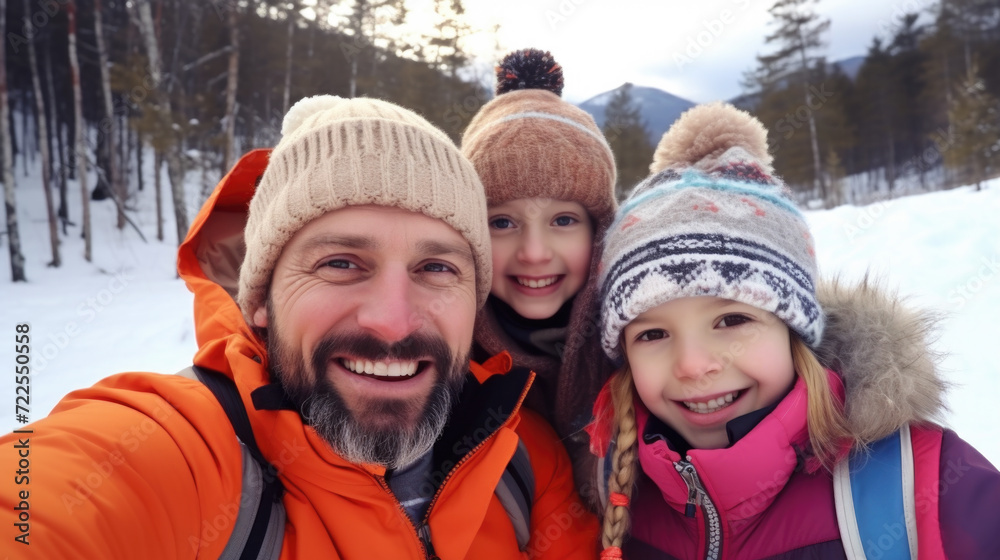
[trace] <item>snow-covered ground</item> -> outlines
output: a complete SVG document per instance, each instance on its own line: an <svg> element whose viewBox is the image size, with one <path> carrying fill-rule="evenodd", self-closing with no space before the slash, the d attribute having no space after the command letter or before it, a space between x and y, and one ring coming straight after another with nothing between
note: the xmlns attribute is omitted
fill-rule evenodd
<svg viewBox="0 0 1000 560"><path fill-rule="evenodd" d="M150 241L144 244L132 229L118 230L114 228L114 207L110 201L92 204L94 230L93 263L85 263L78 226L62 242L62 268L46 268L50 250L43 194L37 176L26 177L19 168L17 190L20 226L29 283L9 283L9 255L5 238L0 241L0 339L0 366L12 372L15 324L30 323L32 362L30 420L42 419L66 392L91 385L102 377L122 371L174 372L190 364L195 348L191 295L175 273L175 246L171 211L164 242L156 241L152 180L138 198L134 218ZM997 322L1000 308L1000 180L994 180L975 193L970 187L909 197L861 207L844 206L833 210L807 213L815 235L822 274L854 279L870 271L907 296L913 304L929 307L945 315L936 348L948 354L942 369L954 386L947 399L951 409L944 421L994 463L1000 466L1000 414L994 401L1000 393ZM14 383L10 375L0 387L0 430L16 429ZM79 222L80 194L76 183L71 183L71 217ZM193 179L189 189L193 198L200 187ZM190 216L194 216L198 201L192 200Z"/></svg>

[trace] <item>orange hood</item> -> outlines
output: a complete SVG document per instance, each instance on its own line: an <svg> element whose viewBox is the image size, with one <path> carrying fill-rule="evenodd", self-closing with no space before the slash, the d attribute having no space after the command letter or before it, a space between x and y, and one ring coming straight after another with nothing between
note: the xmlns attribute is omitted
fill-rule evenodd
<svg viewBox="0 0 1000 560"><path fill-rule="evenodd" d="M178 272L194 295L194 317L199 351L194 359L195 364L226 372L228 368L217 360L223 357L226 339L235 334L241 335L254 345L257 355L264 356L264 346L248 327L235 300L240 265L245 251L243 231L247 218L248 210L256 185L268 164L271 149L258 149L245 154L221 181L199 211L178 251Z"/></svg>

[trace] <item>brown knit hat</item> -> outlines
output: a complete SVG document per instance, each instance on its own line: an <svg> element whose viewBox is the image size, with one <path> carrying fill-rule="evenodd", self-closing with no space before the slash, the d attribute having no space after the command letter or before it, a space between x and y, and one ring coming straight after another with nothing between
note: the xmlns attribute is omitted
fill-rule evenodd
<svg viewBox="0 0 1000 560"><path fill-rule="evenodd" d="M588 113L560 98L563 81L561 68L547 52L528 49L509 53L497 68L497 96L481 108L463 134L462 151L473 163L485 187L489 207L520 198L547 198L578 202L586 208L599 232L611 221L616 205L614 194L616 175L614 157L602 132Z"/></svg>
<svg viewBox="0 0 1000 560"><path fill-rule="evenodd" d="M417 114L396 105L376 99L346 99L325 95L302 99L291 108L283 120L282 137L270 157L270 161L251 202L245 231L246 253L240 272L237 302L246 320L252 324L253 311L265 302L274 266L286 243L308 222L332 210L355 205L378 205L405 209L445 221L468 241L475 259L478 305L483 305L490 289L492 268L485 196L475 169L446 135Z"/></svg>

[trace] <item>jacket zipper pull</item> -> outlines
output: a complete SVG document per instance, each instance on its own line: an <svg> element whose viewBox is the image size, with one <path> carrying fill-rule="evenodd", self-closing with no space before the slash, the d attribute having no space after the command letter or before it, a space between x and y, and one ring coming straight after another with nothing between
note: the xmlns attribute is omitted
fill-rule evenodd
<svg viewBox="0 0 1000 560"><path fill-rule="evenodd" d="M685 516L689 518L695 518L698 502L698 493L695 485L691 479L691 474L687 470L687 464L683 461L680 462L674 464L675 468L684 480L687 486L688 486L689 494L687 503L685 507Z"/></svg>
<svg viewBox="0 0 1000 560"><path fill-rule="evenodd" d="M436 554L432 545L429 524L425 521L418 530L418 535L425 548L426 554L426 558L429 560L440 560Z"/></svg>

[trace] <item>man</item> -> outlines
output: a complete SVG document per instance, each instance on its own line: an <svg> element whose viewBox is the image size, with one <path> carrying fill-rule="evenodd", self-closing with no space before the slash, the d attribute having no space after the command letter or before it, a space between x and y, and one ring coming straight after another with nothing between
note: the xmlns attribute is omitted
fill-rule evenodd
<svg viewBox="0 0 1000 560"><path fill-rule="evenodd" d="M300 101L285 117L281 140L271 155L259 150L244 157L207 201L179 252L179 271L194 294L199 350L193 361L203 374L210 369L234 380L253 433L243 448L219 400L194 376L123 374L66 397L47 418L30 426L30 495L23 501L18 493L28 487L4 476L0 496L7 530L23 520L30 545L7 538L3 548L22 558L236 558L248 540L263 552L243 557L292 558L588 558L595 557L597 525L576 496L566 455L548 425L519 407L532 379L501 355L482 366L468 361L474 318L489 291L490 261L484 193L474 170L445 135L417 115L384 101L323 96ZM500 481L520 443L530 460L530 541L518 545L515 515L504 508ZM253 464L251 438L281 483L280 506L271 509L271 532L247 522L246 512L269 495L247 476ZM16 465L20 433L0 440L1 464Z"/></svg>

